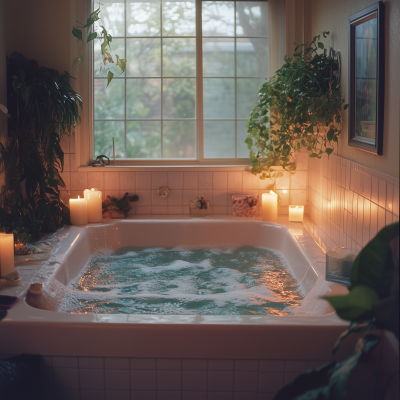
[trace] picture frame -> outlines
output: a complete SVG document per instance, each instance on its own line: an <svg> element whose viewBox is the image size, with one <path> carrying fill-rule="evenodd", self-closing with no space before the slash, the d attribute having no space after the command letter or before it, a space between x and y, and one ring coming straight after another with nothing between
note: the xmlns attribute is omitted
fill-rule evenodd
<svg viewBox="0 0 400 400"><path fill-rule="evenodd" d="M354 14L349 17L349 90L348 145L378 155L382 155L383 145L384 99L384 68L385 64L384 17L384 1L380 1Z"/></svg>

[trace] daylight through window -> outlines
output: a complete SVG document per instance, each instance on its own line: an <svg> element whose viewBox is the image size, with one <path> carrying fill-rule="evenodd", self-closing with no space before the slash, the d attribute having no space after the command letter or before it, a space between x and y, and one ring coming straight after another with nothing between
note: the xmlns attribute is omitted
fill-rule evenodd
<svg viewBox="0 0 400 400"><path fill-rule="evenodd" d="M237 1L204 1L198 4L194 1L168 2L149 1L141 2L127 0L116 2L101 2L100 25L104 25L112 36L112 52L128 60L126 73L114 77L108 88L104 71L100 71L100 40L94 42L93 80L94 112L94 155L104 154L110 156L112 140L114 136L116 157L122 159L201 160L206 162L216 158L235 159L248 157L247 147L244 143L247 116L257 102L259 88L268 76L268 31L267 2ZM196 18L196 11L201 13L201 18ZM201 27L196 26L196 21L201 21Z"/></svg>

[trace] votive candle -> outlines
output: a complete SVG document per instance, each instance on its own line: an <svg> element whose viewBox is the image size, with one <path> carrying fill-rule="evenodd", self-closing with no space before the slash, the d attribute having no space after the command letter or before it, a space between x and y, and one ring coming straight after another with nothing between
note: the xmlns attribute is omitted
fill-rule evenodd
<svg viewBox="0 0 400 400"><path fill-rule="evenodd" d="M84 197L87 202L87 222L91 223L94 222L102 222L102 192L94 188L90 189L84 189Z"/></svg>
<svg viewBox="0 0 400 400"><path fill-rule="evenodd" d="M301 222L303 221L304 213L304 206L300 205L289 205L289 221L294 222Z"/></svg>
<svg viewBox="0 0 400 400"><path fill-rule="evenodd" d="M80 225L87 224L87 204L86 199L82 198L82 200L79 195L77 199L70 199L69 201L70 213L70 220L72 225Z"/></svg>
<svg viewBox="0 0 400 400"><path fill-rule="evenodd" d="M269 193L263 193L262 196L262 220L265 221L273 221L277 220L277 216L278 198L277 194L275 193L271 190Z"/></svg>
<svg viewBox="0 0 400 400"><path fill-rule="evenodd" d="M0 233L0 276L2 277L6 275L14 270L14 237L13 233L8 234L4 233Z"/></svg>

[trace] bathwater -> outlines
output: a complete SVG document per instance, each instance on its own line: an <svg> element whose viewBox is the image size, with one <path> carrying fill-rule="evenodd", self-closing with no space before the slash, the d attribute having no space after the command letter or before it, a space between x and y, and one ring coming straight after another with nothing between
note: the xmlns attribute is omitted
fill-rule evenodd
<svg viewBox="0 0 400 400"><path fill-rule="evenodd" d="M285 308L298 305L302 298L300 287L290 273L285 259L279 252L264 248L244 246L235 248L198 249L176 248L145 248L127 247L114 251L104 250L94 253L88 262L80 277L70 283L70 293L60 311L75 313L191 314L214 315L289 315Z"/></svg>

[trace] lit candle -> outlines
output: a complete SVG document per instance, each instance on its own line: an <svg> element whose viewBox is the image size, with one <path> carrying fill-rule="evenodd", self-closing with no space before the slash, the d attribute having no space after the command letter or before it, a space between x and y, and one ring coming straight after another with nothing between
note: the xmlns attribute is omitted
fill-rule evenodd
<svg viewBox="0 0 400 400"><path fill-rule="evenodd" d="M298 205L289 205L289 221L296 222L301 222L303 221L304 211L304 206Z"/></svg>
<svg viewBox="0 0 400 400"><path fill-rule="evenodd" d="M14 270L14 235L12 234L0 233L0 276L4 277L6 275Z"/></svg>
<svg viewBox="0 0 400 400"><path fill-rule="evenodd" d="M70 199L69 201L70 213L70 220L72 225L80 225L87 224L87 203L85 198L81 199L78 195L78 199Z"/></svg>
<svg viewBox="0 0 400 400"><path fill-rule="evenodd" d="M94 188L90 189L92 190L86 189L84 191L84 197L87 202L87 220L89 223L94 222L102 222L102 192Z"/></svg>
<svg viewBox="0 0 400 400"><path fill-rule="evenodd" d="M276 193L275 194L272 190L268 193L263 193L262 196L262 220L265 221L273 221L277 220L277 215L278 197Z"/></svg>

